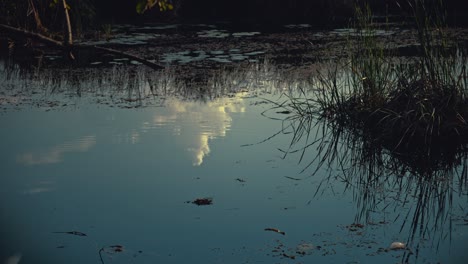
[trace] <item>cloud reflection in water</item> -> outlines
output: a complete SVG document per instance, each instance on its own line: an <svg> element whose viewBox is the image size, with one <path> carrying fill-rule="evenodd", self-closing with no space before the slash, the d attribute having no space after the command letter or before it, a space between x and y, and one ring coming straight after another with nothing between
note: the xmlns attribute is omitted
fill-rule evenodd
<svg viewBox="0 0 468 264"><path fill-rule="evenodd" d="M45 151L34 152L32 151L21 154L17 156L17 162L26 165L33 165L52 164L61 162L63 160L63 156L67 153L74 152L86 152L96 144L96 136L86 136L76 140L63 143L55 146Z"/></svg>
<svg viewBox="0 0 468 264"><path fill-rule="evenodd" d="M200 166L204 159L210 152L209 141L214 138L222 137L226 136L226 132L230 129L232 122L231 113L240 113L245 112L245 106L243 100L245 93L237 93L234 97L228 98L221 98L208 102L188 101L175 98L168 100L166 104L167 114L158 113L153 119L154 126L170 126L173 136L177 137L177 140L186 146L186 150L191 153L193 166ZM191 127L184 127L188 124Z"/></svg>

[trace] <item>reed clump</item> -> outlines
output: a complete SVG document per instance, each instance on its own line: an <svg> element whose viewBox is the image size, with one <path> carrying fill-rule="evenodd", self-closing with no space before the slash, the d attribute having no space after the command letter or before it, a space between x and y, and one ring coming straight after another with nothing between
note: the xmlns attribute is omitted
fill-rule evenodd
<svg viewBox="0 0 468 264"><path fill-rule="evenodd" d="M465 50L455 47L444 34L444 17L440 6L434 5L430 8L425 5L424 1L410 0L408 2L414 12L419 52L414 58L396 61L385 53L385 46L376 37L369 5L356 8L356 27L359 33L355 38L350 40L350 49L354 49L349 56L348 61L335 68L325 76L319 75L317 101L322 111L321 117L332 121L357 134L371 138L374 146L381 146L406 159L421 159L438 162L451 159L459 150L468 151L468 90L466 68L467 63ZM340 75L339 71L348 72Z"/></svg>
<svg viewBox="0 0 468 264"><path fill-rule="evenodd" d="M404 253L401 262L408 263L413 256L417 259L420 245L430 239L438 243L452 233L454 204L456 194L465 195L468 181L468 83L466 71L467 60L465 50L456 47L444 34L444 19L439 7L435 4L438 0L431 1L432 7L424 6L424 1L408 0L414 13L419 53L410 59L389 55L385 42L379 37L368 4L356 7L355 29L349 38L347 49L351 51L344 61L331 63L312 80L314 94L303 94L278 104L276 108L284 108L292 113L284 121L282 132L293 134L290 145L283 149L284 155L300 153L300 163L308 150L316 155L301 172L313 168L312 176L328 173L318 185L315 194L329 188L323 188L323 184L338 180L346 185L346 189L351 188L359 209L355 222L374 222L373 216L376 211L380 215L392 206L398 214L394 221L401 220L401 230L409 231L407 242L416 251ZM410 209L403 213L410 203Z"/></svg>

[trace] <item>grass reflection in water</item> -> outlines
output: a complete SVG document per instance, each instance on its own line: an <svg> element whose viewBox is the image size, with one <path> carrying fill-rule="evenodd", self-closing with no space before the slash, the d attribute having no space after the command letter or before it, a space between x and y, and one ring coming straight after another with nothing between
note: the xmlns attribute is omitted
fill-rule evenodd
<svg viewBox="0 0 468 264"><path fill-rule="evenodd" d="M441 33L429 25L419 25L422 53L413 58L399 59L385 55L385 47L376 41L369 11L358 9L358 28L363 29L350 43L351 52L345 60L332 63L323 71L318 71L309 91L303 90L297 95L287 94L287 99L281 102L274 102L275 106L266 115L271 117L276 113L289 113L288 117L282 119L283 124L279 134L291 134L291 144L283 151L285 155L299 154L299 162L305 162L303 172L318 177L319 169L326 168L329 172L316 191L316 195L337 181L345 183L347 189L352 192L357 206L356 223L376 224L390 222L400 224L400 232L405 235L408 249L403 256L403 261L407 263L412 255L418 256L421 246L429 241L430 245L438 248L441 242L452 239L454 225L466 223L466 204L456 202L466 198L468 183L468 121L466 67L466 50L450 48L436 43L437 34Z"/></svg>

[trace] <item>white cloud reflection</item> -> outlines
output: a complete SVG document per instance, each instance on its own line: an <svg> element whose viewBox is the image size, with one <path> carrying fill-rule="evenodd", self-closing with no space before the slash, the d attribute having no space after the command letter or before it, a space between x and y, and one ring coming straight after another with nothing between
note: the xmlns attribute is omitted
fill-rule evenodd
<svg viewBox="0 0 468 264"><path fill-rule="evenodd" d="M231 113L238 113L245 112L245 106L243 100L244 93L238 93L235 97L227 98L222 98L208 102L186 101L178 99L169 99L166 104L167 113L163 114L159 113L153 117L153 124L156 126L169 126L173 136L176 136L178 143L183 144L192 157L192 164L199 167L203 162L205 157L210 154L210 148L209 143L211 139L219 137L224 137L231 126L232 122Z"/></svg>
<svg viewBox="0 0 468 264"><path fill-rule="evenodd" d="M174 137L177 145L183 148L190 157L193 166L200 166L211 152L210 143L212 139L224 137L231 128L232 122L232 113L242 113L246 111L244 99L247 93L238 93L231 97L225 97L205 102L199 101L191 101L175 98L166 99L165 106L163 111L158 111L152 116L150 121L144 122L140 128L132 129L126 132L120 132L111 136L111 142L115 144L135 144L142 143L142 134L152 127L162 127ZM86 136L73 140L69 141L41 150L33 150L19 154L16 158L18 163L30 166L34 165L53 164L62 162L67 153L85 152L92 148L96 143L96 136ZM54 190L46 186L40 186L26 190L24 194L36 194Z"/></svg>
<svg viewBox="0 0 468 264"><path fill-rule="evenodd" d="M204 157L208 155L210 153L210 149L208 141L209 141L209 136L207 135L200 135L200 137L199 141L197 141L193 142L199 145L195 148L189 148L188 150L193 153L193 165L196 166L200 166L203 162Z"/></svg>
<svg viewBox="0 0 468 264"><path fill-rule="evenodd" d="M24 191L23 194L31 194L29 195L43 193L53 191L54 189L52 188L42 187L38 187L36 188L32 188Z"/></svg>
<svg viewBox="0 0 468 264"><path fill-rule="evenodd" d="M31 165L50 164L58 163L62 161L63 157L66 153L75 152L86 152L96 144L96 136L86 136L75 140L66 142L53 147L47 150L34 152L33 151L24 153L17 156L17 162L27 165Z"/></svg>

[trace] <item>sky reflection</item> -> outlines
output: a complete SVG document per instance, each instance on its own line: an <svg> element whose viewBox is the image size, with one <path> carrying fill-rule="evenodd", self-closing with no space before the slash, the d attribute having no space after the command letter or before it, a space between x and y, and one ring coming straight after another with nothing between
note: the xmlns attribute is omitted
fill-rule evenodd
<svg viewBox="0 0 468 264"><path fill-rule="evenodd" d="M86 152L93 147L96 143L96 136L85 136L74 141L68 141L50 148L50 149L43 151L31 151L21 154L17 156L17 161L18 163L30 166L33 165L38 165L59 163L64 159L65 154L75 152Z"/></svg>
<svg viewBox="0 0 468 264"><path fill-rule="evenodd" d="M365 226L355 231L351 230L363 203L352 198L368 194L357 188L347 191L341 181L331 181L318 196L313 196L321 179L327 175L324 170L315 177L295 173L303 168L294 155L283 158L283 153L276 149L290 146L290 140L285 134L262 143L240 148L243 144L259 142L281 129L282 122L262 117L260 113L273 106L266 104L273 94L260 94L264 99L243 93L230 92L226 97L205 101L172 97L163 99L164 104L134 109L85 105L73 111L36 111L4 114L1 147L4 151L4 176L1 185L2 213L11 216L3 227L5 235L0 240L8 241L8 253L0 256L1 263L20 249L24 257L11 258L12 263L35 263L38 257L49 256L57 260L45 263L91 263L99 261L97 252L100 247L119 244L125 246L125 251L110 262L117 263L183 263L188 258L211 263L232 263L255 262L272 263L284 260L281 256L266 255L279 243L290 249L284 253L298 256L298 261L338 263L352 262L369 263L395 261L404 251L378 251L396 241L405 241L406 229L401 230L400 221L386 221L412 212L406 205L415 204L414 199L394 207L383 204L400 197L400 193L386 192L364 186L381 208L371 212L374 222L358 222ZM448 253L448 241L441 241L441 251L437 252L428 245L421 249L421 256L436 261L461 259L465 252L458 248L452 252L460 253L454 257ZM462 218L455 223L454 240L456 247L466 242L462 227L464 214L456 213ZM296 247L310 244L321 246L322 249L305 256L296 255ZM214 197L214 206L199 207L188 202L198 197ZM88 233L88 238L53 233L57 231L78 231ZM265 231L268 226L287 231L287 236ZM269 114L282 117L287 115L277 113L275 107ZM9 243L8 237L19 237L18 241ZM220 247L218 256L210 248ZM127 253L133 259L124 262ZM315 148L307 155L314 155ZM463 200L456 198L454 204Z"/></svg>
<svg viewBox="0 0 468 264"><path fill-rule="evenodd" d="M247 110L244 100L246 93L240 92L229 97L221 98L206 102L179 99L174 97L166 100L163 108L156 107L154 111L148 111L149 116L143 115L141 120L135 122L131 130L116 130L110 138L113 144L146 144L155 139L142 136L149 131L153 129L162 129L169 132L172 142L182 148L190 157L193 166L199 166L203 164L204 160L211 152L210 141L217 138L224 137L232 127L232 113L243 113ZM16 155L16 162L26 166L32 166L50 164L55 164L63 162L67 154L88 152L96 145L97 139L101 137L100 133L93 135L74 135L76 139L46 147L27 150ZM121 117L119 113L110 111L109 125L118 123ZM43 191L39 189L31 192Z"/></svg>
<svg viewBox="0 0 468 264"><path fill-rule="evenodd" d="M154 127L169 126L172 133L180 143L185 145L185 149L191 155L193 166L200 166L203 162L204 158L209 155L210 151L209 141L213 139L226 136L227 131L229 131L232 124L231 113L244 113L246 108L244 102L245 93L237 93L233 98L222 98L207 102L190 101L174 98L167 101L166 106L167 112L155 114L153 120Z"/></svg>

